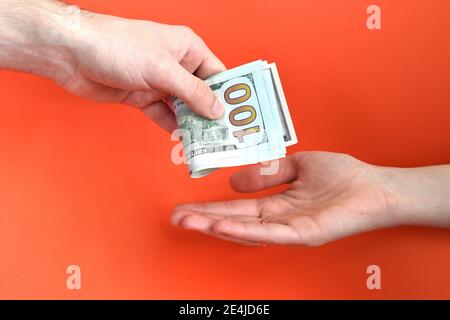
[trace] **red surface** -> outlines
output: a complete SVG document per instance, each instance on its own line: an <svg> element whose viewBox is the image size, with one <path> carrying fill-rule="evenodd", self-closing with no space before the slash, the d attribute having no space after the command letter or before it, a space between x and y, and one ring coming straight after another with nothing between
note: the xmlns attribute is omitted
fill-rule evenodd
<svg viewBox="0 0 450 320"><path fill-rule="evenodd" d="M317 248L293 247L244 247L173 227L168 223L172 208L178 203L243 197L230 189L227 178L236 168L222 170L204 179L189 179L185 166L174 166L170 160L171 138L137 111L125 106L96 104L70 95L50 81L23 74L0 71L0 298L352 298L450 298L450 230L419 228L400 228L373 232L345 239ZM450 43L450 3L446 0L398 1L228 1L194 1L86 0L74 2L89 9L117 15L191 26L230 68L260 58L277 62L300 143L289 150L326 150L350 153L366 161L382 165L415 166L450 162ZM371 31L366 28L366 9L369 4L381 4L383 30ZM382 271L382 291L369 291L366 287L366 266L378 264ZM71 264L80 265L82 274L82 289L70 291L66 287L66 267Z"/></svg>

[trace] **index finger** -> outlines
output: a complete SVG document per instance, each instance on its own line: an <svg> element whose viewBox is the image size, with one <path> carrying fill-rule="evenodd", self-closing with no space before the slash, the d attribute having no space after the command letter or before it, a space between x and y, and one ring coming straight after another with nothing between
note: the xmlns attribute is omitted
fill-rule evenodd
<svg viewBox="0 0 450 320"><path fill-rule="evenodd" d="M194 73L198 77L202 79L206 79L212 76L221 72L226 71L226 67L218 57L204 44L203 56L203 60Z"/></svg>
<svg viewBox="0 0 450 320"><path fill-rule="evenodd" d="M186 216L194 213L205 214L230 215L249 216L258 217L260 214L260 206L257 199L240 199L242 200L223 201L204 203L185 204L176 207L173 212L172 221L175 224L179 224L177 223Z"/></svg>

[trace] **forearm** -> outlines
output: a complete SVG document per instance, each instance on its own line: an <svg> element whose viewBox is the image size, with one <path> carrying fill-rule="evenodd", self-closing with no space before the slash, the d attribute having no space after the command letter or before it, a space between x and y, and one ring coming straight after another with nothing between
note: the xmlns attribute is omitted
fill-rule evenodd
<svg viewBox="0 0 450 320"><path fill-rule="evenodd" d="M450 165L444 165L440 166L434 166L402 169L398 168L389 168L381 169L388 182L386 186L391 197L391 209L393 217L398 220L400 224L442 227L450 227Z"/></svg>
<svg viewBox="0 0 450 320"><path fill-rule="evenodd" d="M65 73L69 72L71 56L70 48L75 40L74 35L73 24L68 23L78 13L73 8L57 1L45 0L0 0L0 68L28 72L54 79L63 78Z"/></svg>

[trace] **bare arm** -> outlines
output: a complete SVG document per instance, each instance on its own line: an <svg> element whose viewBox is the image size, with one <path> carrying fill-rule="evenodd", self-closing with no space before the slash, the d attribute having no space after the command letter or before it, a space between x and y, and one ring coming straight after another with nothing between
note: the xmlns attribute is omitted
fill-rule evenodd
<svg viewBox="0 0 450 320"><path fill-rule="evenodd" d="M418 225L440 227L450 227L450 165L406 169L381 167L368 164L347 155L324 152L301 152L282 160L278 172L274 175L260 175L261 170L257 166L244 169L231 177L231 187L240 192L254 192L282 184L290 184L288 190L270 197L218 202L182 205L174 209L173 222L178 225L229 240L247 244L269 243L286 244L318 245L355 234L371 230L402 225Z"/></svg>
<svg viewBox="0 0 450 320"><path fill-rule="evenodd" d="M127 19L84 11L57 1L47 0L0 0L0 68L28 72L53 79L62 86L73 93L96 101L125 103L141 109L162 127L170 131L176 128L175 118L167 100L173 95L180 97L195 111L208 118L216 118L222 115L223 108L207 85L201 80L224 70L224 66L199 37L187 27L161 24L149 21Z"/></svg>
<svg viewBox="0 0 450 320"><path fill-rule="evenodd" d="M388 192L396 195L396 200L393 204L392 210L404 224L443 227L450 227L450 165L441 165L439 166L433 166L403 169L399 168L384 168L380 169L385 172L386 179L391 182L388 187Z"/></svg>

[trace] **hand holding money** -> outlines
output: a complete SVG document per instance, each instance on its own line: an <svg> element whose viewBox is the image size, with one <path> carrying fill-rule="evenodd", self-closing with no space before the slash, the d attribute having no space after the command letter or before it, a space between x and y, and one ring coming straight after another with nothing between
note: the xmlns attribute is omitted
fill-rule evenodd
<svg viewBox="0 0 450 320"><path fill-rule="evenodd" d="M218 74L205 81L225 107L224 116L216 120L208 120L192 112L185 102L179 98L174 97L173 101L178 125L182 132L184 155L189 168L190 175L194 178L206 176L218 168L252 164L286 157L286 147L297 143L297 139L281 84L276 65L259 60Z"/></svg>

